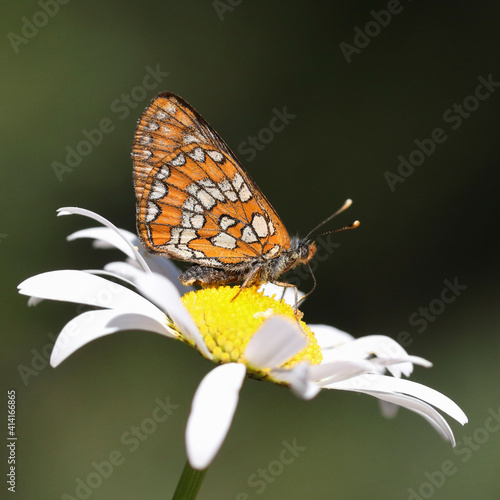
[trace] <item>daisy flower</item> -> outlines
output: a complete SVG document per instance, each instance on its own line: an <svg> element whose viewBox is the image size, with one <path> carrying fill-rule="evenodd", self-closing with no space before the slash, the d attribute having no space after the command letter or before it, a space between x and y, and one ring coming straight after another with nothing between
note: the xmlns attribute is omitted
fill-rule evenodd
<svg viewBox="0 0 500 500"><path fill-rule="evenodd" d="M389 337L378 335L356 338L331 326L306 324L293 311L294 298L289 289L281 301L282 289L273 285L245 288L221 286L197 291L184 286L177 279L180 272L169 260L144 252L134 234L116 227L104 218L87 210L76 208L63 208L58 211L58 215L79 214L98 221L103 226L81 230L69 236L68 240L91 238L97 248L119 248L126 256L126 260L110 263L101 270L63 270L47 272L30 278L19 285L19 293L30 296L29 304L34 305L43 298L84 304L98 308L80 314L64 326L55 343L50 362L54 368L82 346L100 337L126 330L142 330L154 332L188 344L217 365L201 382L194 396L186 431L186 446L189 463L194 470L206 469L218 452L230 427L245 376L289 387L300 398L311 399L323 388L365 393L379 399L386 415L394 414L395 406L405 407L424 417L445 439L455 445L453 433L440 411L464 424L468 421L464 412L448 397L428 387L402 378L411 374L415 365L430 367L431 363L419 357L409 355L402 347Z"/></svg>

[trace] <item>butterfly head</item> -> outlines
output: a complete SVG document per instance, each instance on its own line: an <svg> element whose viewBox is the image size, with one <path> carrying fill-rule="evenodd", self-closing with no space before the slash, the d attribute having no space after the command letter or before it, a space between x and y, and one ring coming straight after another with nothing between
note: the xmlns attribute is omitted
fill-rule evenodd
<svg viewBox="0 0 500 500"><path fill-rule="evenodd" d="M313 258L315 254L317 249L316 245L314 241L306 240L299 240L297 248L297 264L305 264L309 262Z"/></svg>

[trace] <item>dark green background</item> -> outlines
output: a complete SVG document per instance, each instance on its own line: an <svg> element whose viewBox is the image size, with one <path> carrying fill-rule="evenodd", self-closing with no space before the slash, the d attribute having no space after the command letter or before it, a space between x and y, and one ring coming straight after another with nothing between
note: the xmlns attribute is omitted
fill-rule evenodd
<svg viewBox="0 0 500 500"><path fill-rule="evenodd" d="M368 498L405 500L449 459L457 469L440 487L424 488L422 493L436 499L497 499L500 432L483 430L490 411L499 412L499 390L498 197L500 88L454 130L442 120L445 111L474 92L480 75L500 82L499 3L402 1L402 11L348 63L338 45L353 42L355 31L373 19L369 11L387 9L387 2L243 1L219 18L211 1L173 2L70 1L15 53L8 34L21 35L24 15L30 21L42 8L35 2L19 1L2 3L1 156L2 362L2 380L17 391L18 498L57 499L65 493L75 496L76 478L84 478L116 449L126 458L92 495L90 499L170 498L185 461L184 430L194 390L212 366L187 347L150 333L130 332L95 341L55 369L42 367L24 383L19 374L76 313L75 305L47 302L29 310L14 288L26 277L49 270L98 268L120 255L91 249L89 241L64 242L69 233L94 224L80 217L55 218L56 208L73 205L97 211L120 227L135 230L130 151L136 120L151 97L164 90L176 92L194 105L237 153L241 143L268 126L275 108L297 115L251 162L241 160L277 210L291 233L304 234L351 196L355 205L327 227L332 228L360 219L360 229L330 237L338 245L332 257L318 263L317 288L304 307L307 322L333 324L355 335L409 333L409 351L435 362L433 370L417 369L413 378L445 393L465 409L471 422L464 428L452 422L461 453L456 455L421 417L402 410L394 421L383 419L372 397L326 391L307 404L271 384L246 381L230 434L207 475L199 499L234 499L243 491L253 499ZM448 138L392 193L383 175L387 171L396 172L399 155L408 156L437 126L444 129ZM156 398L168 398L180 406L134 453L120 443L120 436L152 415ZM115 126L75 169L58 180L51 164L64 161L67 146L73 147L105 117ZM247 484L247 478L279 457L285 439L307 448L260 494ZM410 315L439 297L445 281L455 279L468 288L421 332L409 322ZM170 74L124 117L111 109L112 102L141 85L148 66ZM2 436L7 435L2 410ZM5 409L6 390L0 395Z"/></svg>

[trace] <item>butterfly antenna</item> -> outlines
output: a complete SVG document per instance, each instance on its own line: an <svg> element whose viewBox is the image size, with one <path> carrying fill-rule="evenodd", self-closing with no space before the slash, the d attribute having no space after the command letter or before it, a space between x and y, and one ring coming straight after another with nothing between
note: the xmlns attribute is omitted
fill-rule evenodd
<svg viewBox="0 0 500 500"><path fill-rule="evenodd" d="M357 220L351 224L347 226L346 226L322 233L319 234L315 236L315 239L326 235L335 233L346 230L358 228L360 224L361 223Z"/></svg>
<svg viewBox="0 0 500 500"><path fill-rule="evenodd" d="M352 205L352 199L347 199L344 203L341 208L340 208L334 213L320 223L309 232L304 239L306 240L310 238L311 234L312 234L335 217L346 210ZM331 231L316 236L316 237L341 231L348 229L352 229L358 227L361 223L358 221L354 221L351 225L347 226Z"/></svg>

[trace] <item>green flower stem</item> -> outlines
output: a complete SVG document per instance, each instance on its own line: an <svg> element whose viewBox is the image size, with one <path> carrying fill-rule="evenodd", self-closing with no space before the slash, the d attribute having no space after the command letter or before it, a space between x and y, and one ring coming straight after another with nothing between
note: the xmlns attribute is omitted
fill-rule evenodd
<svg viewBox="0 0 500 500"><path fill-rule="evenodd" d="M171 500L193 500L196 498L204 479L208 468L201 470L195 470L190 466L187 460L184 469L180 478L175 492Z"/></svg>

